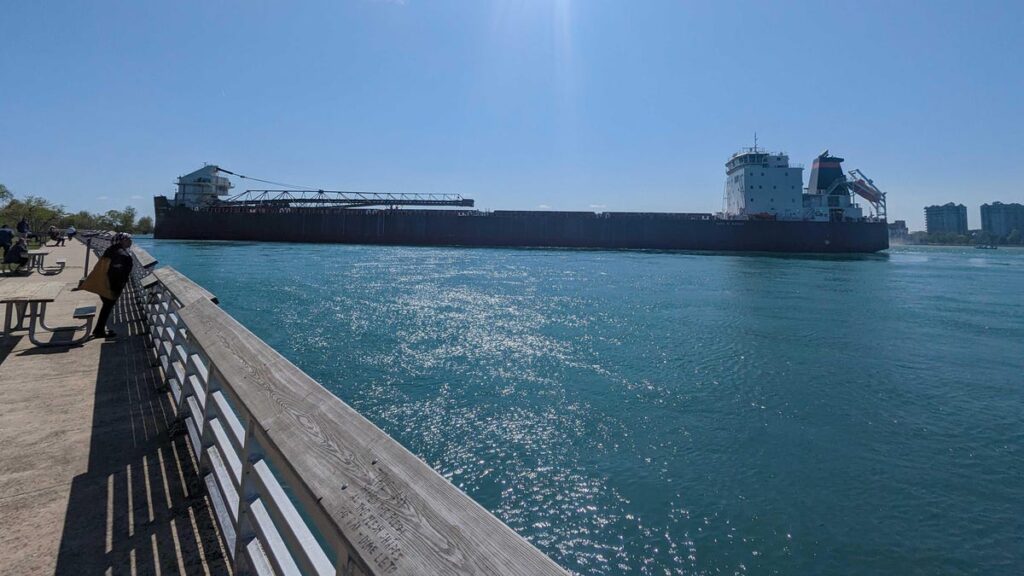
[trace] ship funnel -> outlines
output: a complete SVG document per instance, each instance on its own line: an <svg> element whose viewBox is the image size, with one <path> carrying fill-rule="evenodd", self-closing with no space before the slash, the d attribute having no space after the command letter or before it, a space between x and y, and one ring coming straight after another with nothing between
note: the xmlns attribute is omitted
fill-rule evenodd
<svg viewBox="0 0 1024 576"><path fill-rule="evenodd" d="M830 155L827 149L814 160L812 166L808 188L810 194L836 193L841 194L847 193L844 186L846 179L842 169L843 158Z"/></svg>

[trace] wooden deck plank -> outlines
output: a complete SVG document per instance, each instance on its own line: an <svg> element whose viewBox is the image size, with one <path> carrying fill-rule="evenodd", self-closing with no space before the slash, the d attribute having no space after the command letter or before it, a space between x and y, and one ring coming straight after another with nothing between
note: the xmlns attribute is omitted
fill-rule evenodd
<svg viewBox="0 0 1024 576"><path fill-rule="evenodd" d="M168 438L167 425L173 417L167 394L154 390L158 371L149 366L143 334L145 329L133 311L138 309L127 290L112 319L119 338L112 340L95 339L75 347L42 349L30 345L26 333L17 331L0 344L0 492L0 572L23 575L130 573L134 559L136 567L153 567L157 549L163 574L178 572L178 549L186 573L227 574L205 500L184 437ZM32 275L0 278L0 294L16 292L38 298L48 289L41 284L73 285L84 271L85 247L77 240L48 250L69 262L64 271L55 276ZM76 308L99 305L99 298L90 293L63 289L48 306L47 318L70 318Z"/></svg>

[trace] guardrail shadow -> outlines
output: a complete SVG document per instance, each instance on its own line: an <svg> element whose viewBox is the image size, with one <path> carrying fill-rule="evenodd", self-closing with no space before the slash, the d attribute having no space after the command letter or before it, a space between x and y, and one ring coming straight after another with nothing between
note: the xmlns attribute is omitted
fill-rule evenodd
<svg viewBox="0 0 1024 576"><path fill-rule="evenodd" d="M176 416L167 392L156 392L160 369L152 366L144 335L145 330L141 305L134 297L134 290L126 289L114 313L114 328L120 337L102 343L96 385L87 471L72 480L55 573L59 575L107 574L230 574L225 550L186 434L169 436L168 431Z"/></svg>

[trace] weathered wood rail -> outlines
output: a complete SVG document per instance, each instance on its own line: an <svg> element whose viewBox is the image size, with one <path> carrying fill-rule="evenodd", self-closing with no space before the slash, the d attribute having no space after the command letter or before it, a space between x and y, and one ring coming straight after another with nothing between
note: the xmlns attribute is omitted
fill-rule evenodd
<svg viewBox="0 0 1024 576"><path fill-rule="evenodd" d="M181 423L196 454L220 528L236 571L256 574L397 575L470 574L525 575L567 574L563 569L402 446L311 378L222 310L213 295L171 267L164 267L132 282L145 295L148 335Z"/></svg>

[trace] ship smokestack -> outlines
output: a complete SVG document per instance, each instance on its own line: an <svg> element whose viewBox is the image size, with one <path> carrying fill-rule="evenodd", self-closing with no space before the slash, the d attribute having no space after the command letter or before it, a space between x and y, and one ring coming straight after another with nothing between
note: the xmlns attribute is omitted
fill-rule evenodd
<svg viewBox="0 0 1024 576"><path fill-rule="evenodd" d="M808 188L808 194L821 194L830 190L834 193L843 194L847 193L845 187L836 185L834 189L832 187L838 179L845 184L846 179L842 169L843 158L830 155L827 149L813 161Z"/></svg>

